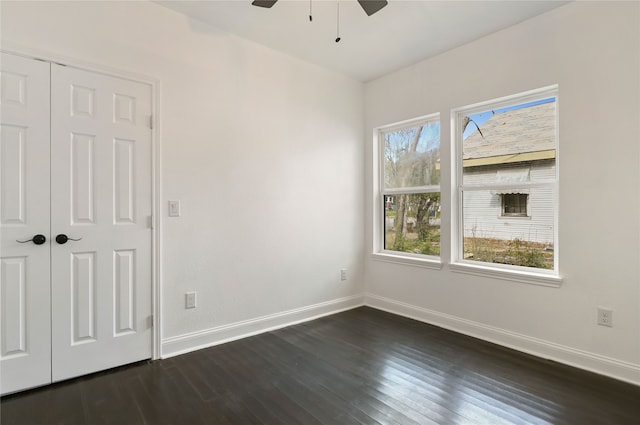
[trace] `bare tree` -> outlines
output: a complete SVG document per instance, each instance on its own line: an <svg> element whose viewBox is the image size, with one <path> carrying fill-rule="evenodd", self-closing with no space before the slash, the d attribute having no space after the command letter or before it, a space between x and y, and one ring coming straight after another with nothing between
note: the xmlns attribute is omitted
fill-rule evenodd
<svg viewBox="0 0 640 425"><path fill-rule="evenodd" d="M407 229L407 218L409 207L409 195L405 194L401 194L396 197L396 218L394 224L395 235L394 248L396 250L400 250L404 249L404 240ZM406 153L405 158L410 158L415 157L420 136L422 132L423 126L419 126L416 131ZM412 172L415 167L407 166L402 167L403 173L401 177L401 187L406 187L410 182L410 177L413 173Z"/></svg>

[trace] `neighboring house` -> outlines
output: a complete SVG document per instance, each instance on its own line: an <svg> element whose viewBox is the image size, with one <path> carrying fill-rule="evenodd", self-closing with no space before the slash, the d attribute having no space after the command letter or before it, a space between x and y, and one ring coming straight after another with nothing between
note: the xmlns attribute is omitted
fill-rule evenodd
<svg viewBox="0 0 640 425"><path fill-rule="evenodd" d="M555 101L537 105L495 114L480 127L482 134L476 131L463 141L463 179L465 185L494 185L493 190L466 191L463 202L464 210L465 237L474 237L507 240L517 239L553 245L554 196L552 188L529 186L533 183L554 181L556 156L555 143ZM495 188L495 186L519 184L523 187Z"/></svg>

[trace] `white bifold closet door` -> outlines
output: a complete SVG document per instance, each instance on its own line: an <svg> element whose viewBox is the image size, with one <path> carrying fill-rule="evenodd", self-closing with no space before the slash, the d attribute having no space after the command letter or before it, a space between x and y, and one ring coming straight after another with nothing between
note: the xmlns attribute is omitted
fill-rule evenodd
<svg viewBox="0 0 640 425"><path fill-rule="evenodd" d="M49 241L38 245L31 242L19 243L33 239L34 235L42 235L48 238L50 225L50 191L49 187L50 169L50 67L48 63L2 54L0 74L0 203L0 322L0 388L2 394L51 382L50 249Z"/></svg>
<svg viewBox="0 0 640 425"><path fill-rule="evenodd" d="M151 328L151 128L151 87L145 84L64 66L2 54L2 91L1 222L2 341L0 367L0 390L4 394L149 358L152 353ZM41 244L16 242L32 239L39 233L47 239Z"/></svg>

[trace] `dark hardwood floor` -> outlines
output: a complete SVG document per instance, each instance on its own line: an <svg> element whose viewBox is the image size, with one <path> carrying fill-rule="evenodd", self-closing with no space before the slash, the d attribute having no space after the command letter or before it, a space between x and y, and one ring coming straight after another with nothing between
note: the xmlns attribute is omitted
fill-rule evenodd
<svg viewBox="0 0 640 425"><path fill-rule="evenodd" d="M407 424L560 424L593 425L598 424L631 425L640 424L640 387L541 359L415 321L365 307L165 360L140 363L5 397L0 402L2 425L19 424L190 424Z"/></svg>

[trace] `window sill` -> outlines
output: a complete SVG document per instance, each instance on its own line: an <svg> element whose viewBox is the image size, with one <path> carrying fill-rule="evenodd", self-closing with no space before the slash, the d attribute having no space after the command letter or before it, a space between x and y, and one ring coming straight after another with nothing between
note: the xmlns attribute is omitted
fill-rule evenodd
<svg viewBox="0 0 640 425"><path fill-rule="evenodd" d="M530 216L514 216L502 215L498 215L497 218L501 220L509 220L513 219L518 220L530 220L533 218Z"/></svg>
<svg viewBox="0 0 640 425"><path fill-rule="evenodd" d="M393 263L425 268L441 270L443 265L439 258L426 258L422 256L407 254L384 252L372 253L372 259L377 261Z"/></svg>
<svg viewBox="0 0 640 425"><path fill-rule="evenodd" d="M542 272L534 272L514 270L505 269L481 265L458 262L449 264L449 268L454 272L505 280L551 287L560 287L563 279L559 276Z"/></svg>

